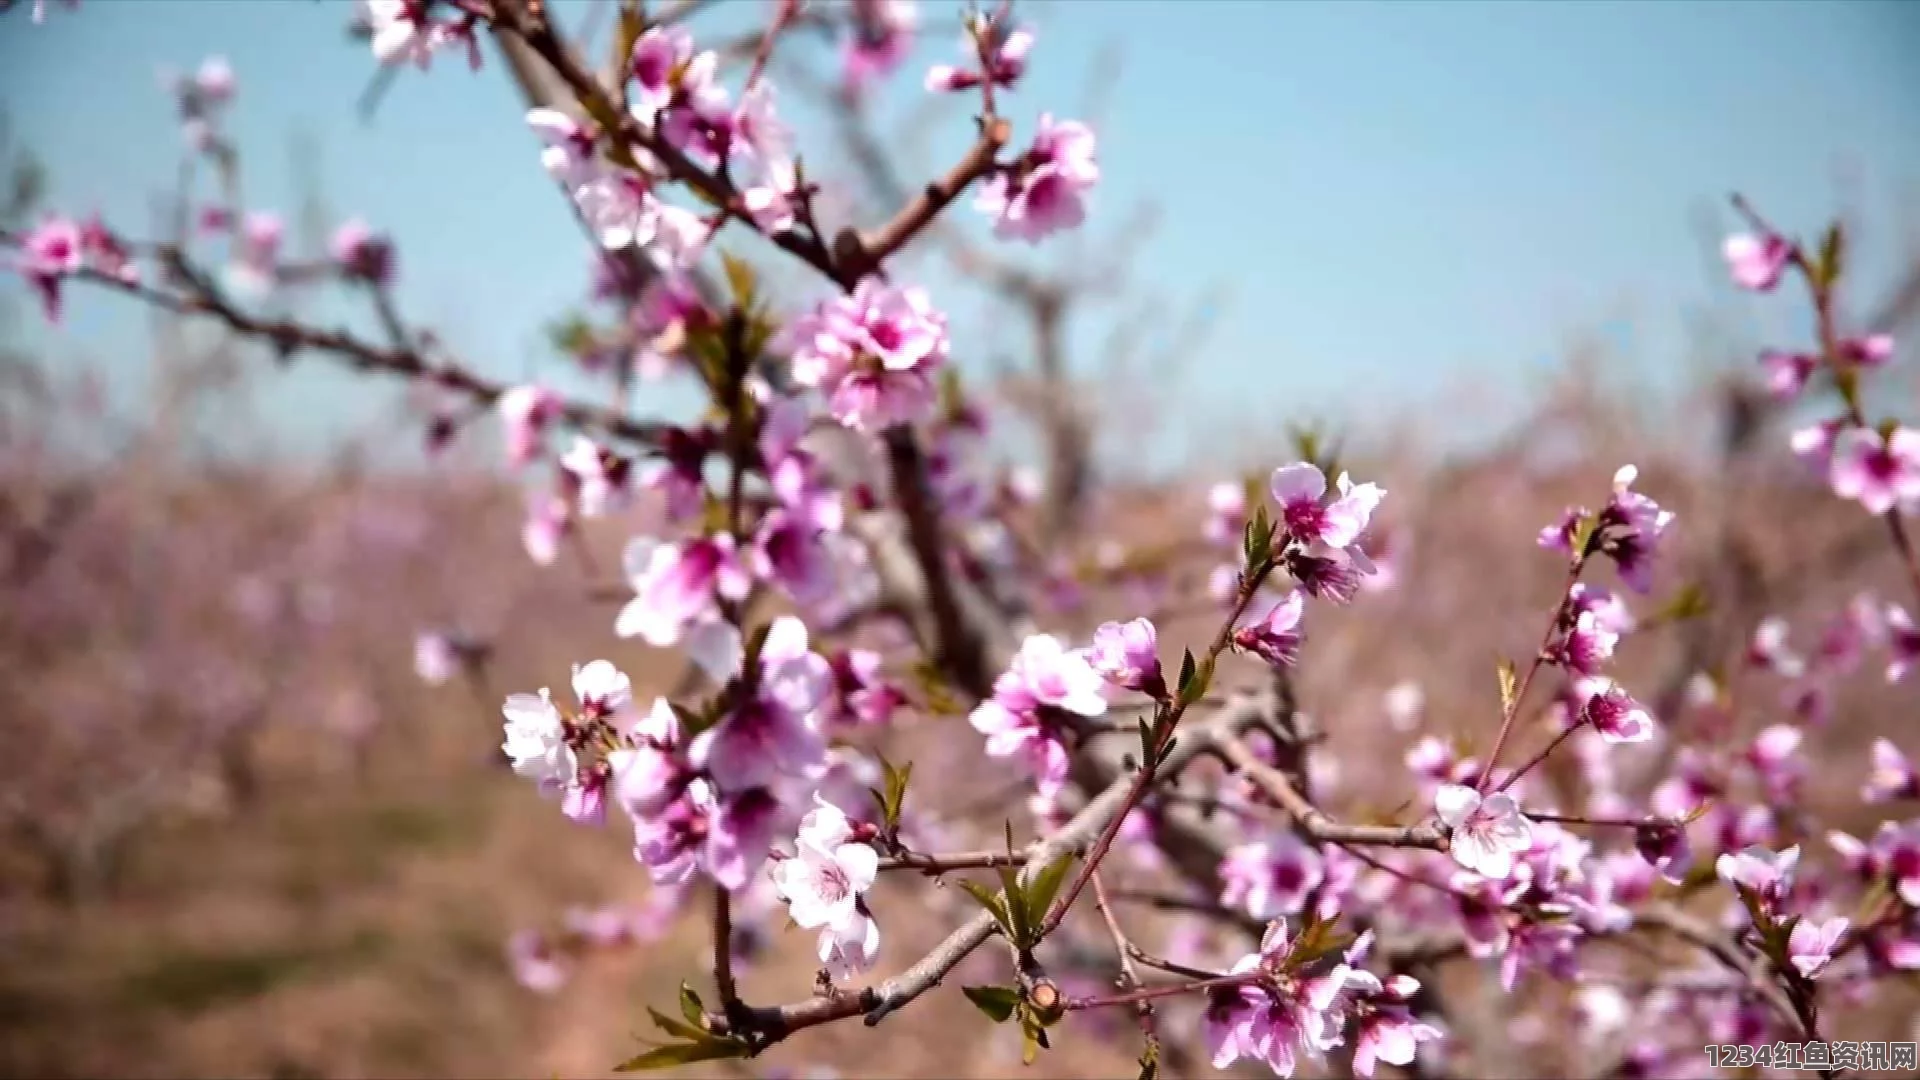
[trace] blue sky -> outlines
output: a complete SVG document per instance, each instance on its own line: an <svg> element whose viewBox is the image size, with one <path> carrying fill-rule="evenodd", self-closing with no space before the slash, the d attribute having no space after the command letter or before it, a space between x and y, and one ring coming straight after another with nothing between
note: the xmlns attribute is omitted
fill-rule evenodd
<svg viewBox="0 0 1920 1080"><path fill-rule="evenodd" d="M1757 305L1730 296L1703 257L1696 217L1737 187L1790 228L1813 230L1845 199L1878 231L1860 242L1860 293L1879 292L1920 217L1920 88L1909 59L1920 40L1920 5L1899 2L1521 3L1058 0L1023 5L1041 37L1012 113L1024 128L1041 108L1077 113L1100 51L1116 47L1127 63L1102 129L1103 180L1091 228L1103 238L1146 200L1162 215L1134 275L1144 291L1188 298L1227 285L1213 334L1179 377L1181 415L1286 418L1421 401L1468 373L1538 376L1574 332L1630 326L1625 366L1675 384L1687 355L1678 327L1683 313L1710 304L1758 327L1777 323L1791 302ZM50 169L54 205L147 230L150 200L172 175L180 141L154 69L226 54L241 83L231 128L248 150L247 199L260 208L293 209L289 131L308 132L320 147L324 195L337 214L358 214L400 237L405 310L451 339L476 366L505 378L551 368L540 326L579 297L587 276L581 238L537 165L516 94L497 62L476 76L455 62L403 73L372 123L359 122L353 104L375 64L343 31L348 5L330 0L89 0L35 28L19 10L0 21L0 91L18 136ZM9 329L64 355L90 357L129 381L146 365L145 322L118 300L89 296L54 333L25 318ZM307 375L275 392L291 438L325 430L364 407L365 398L338 379ZM1001 350L950 276L929 270L936 297L955 297L958 354L972 362ZM953 56L953 34L930 33L887 97L899 116L916 102L923 66ZM921 158L930 170L965 143L966 120L951 112ZM762 17L758 0L732 0L703 25L737 29ZM1076 333L1076 361L1087 366L1104 335L1096 318ZM803 145L831 145L816 115L795 103ZM778 255L742 236L729 246L767 258ZM578 22L585 6L560 2L566 21Z"/></svg>

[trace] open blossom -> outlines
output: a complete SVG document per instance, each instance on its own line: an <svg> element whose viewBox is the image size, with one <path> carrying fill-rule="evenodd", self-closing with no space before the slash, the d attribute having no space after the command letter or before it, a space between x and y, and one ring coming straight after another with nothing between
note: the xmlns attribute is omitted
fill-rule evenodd
<svg viewBox="0 0 1920 1080"><path fill-rule="evenodd" d="M1796 924L1789 937L1788 951L1790 962L1803 978L1815 979L1831 958L1840 938L1850 925L1846 917L1835 917L1822 922L1805 919Z"/></svg>
<svg viewBox="0 0 1920 1080"><path fill-rule="evenodd" d="M813 314L796 321L788 329L794 382L823 392L834 418L857 431L876 432L891 426L915 422L930 414L936 398L934 377L946 361L948 345L946 317L933 308L924 289L888 285L873 276L861 281L852 294L824 302Z"/></svg>
<svg viewBox="0 0 1920 1080"><path fill-rule="evenodd" d="M689 626L716 612L719 599L743 600L751 589L752 579L738 559L731 537L721 534L668 544L644 536L630 542L623 555L623 566L636 595L616 617L615 634L624 638L639 637L661 648L676 644Z"/></svg>
<svg viewBox="0 0 1920 1080"><path fill-rule="evenodd" d="M423 632L416 637L415 648L415 671L419 678L430 686L444 685L460 671L461 657L456 643L444 633Z"/></svg>
<svg viewBox="0 0 1920 1080"><path fill-rule="evenodd" d="M1301 544L1345 551L1350 557L1357 554L1357 543L1386 492L1372 483L1355 486L1344 472L1338 477L1336 497L1328 502L1326 477L1316 465L1303 462L1277 468L1270 478L1270 487L1288 534ZM1368 565L1362 553L1354 560L1363 566Z"/></svg>
<svg viewBox="0 0 1920 1080"><path fill-rule="evenodd" d="M1717 877L1728 884L1747 888L1770 905L1779 904L1791 886L1800 855L1800 849L1797 845L1777 853L1757 845L1751 845L1736 854L1730 853L1720 855L1715 866Z"/></svg>
<svg viewBox="0 0 1920 1080"><path fill-rule="evenodd" d="M1620 635L1603 624L1599 616L1590 611L1581 613L1576 617L1572 626L1565 631L1555 650L1555 658L1571 672L1580 675L1594 675L1613 654Z"/></svg>
<svg viewBox="0 0 1920 1080"><path fill-rule="evenodd" d="M1829 481L1835 494L1843 498L1859 501L1871 514L1885 514L1898 503L1920 499L1920 431L1898 427L1889 436L1864 427L1849 427L1837 435L1833 442L1829 472Z"/></svg>
<svg viewBox="0 0 1920 1080"><path fill-rule="evenodd" d="M1674 514L1663 509L1652 499L1632 489L1639 472L1634 465L1625 465L1615 472L1612 495L1597 519L1597 533L1601 538L1601 550L1614 561L1622 579L1637 592L1646 593L1651 587L1651 566L1661 541L1674 520Z"/></svg>
<svg viewBox="0 0 1920 1080"><path fill-rule="evenodd" d="M1095 159L1095 138L1091 129L1078 121L1055 122L1051 114L1042 114L1033 146L1014 165L987 177L976 200L976 207L995 220L995 234L1003 238L1017 238L1033 243L1057 231L1079 226L1085 219L1084 195L1099 181L1099 169Z"/></svg>
<svg viewBox="0 0 1920 1080"><path fill-rule="evenodd" d="M1902 799L1920 799L1920 776L1902 752L1887 738L1877 738L1872 746L1871 769L1868 780L1861 793L1863 801L1871 803Z"/></svg>
<svg viewBox="0 0 1920 1080"><path fill-rule="evenodd" d="M1215 544L1233 546L1240 542L1246 522L1247 486L1237 482L1223 482L1212 485L1208 494L1208 514L1204 526L1204 534L1209 541Z"/></svg>
<svg viewBox="0 0 1920 1080"><path fill-rule="evenodd" d="M873 885L878 871L878 854L868 845L853 841L850 824L842 811L816 796L816 807L802 820L794 856L777 861L770 874L778 894L787 901L792 920L803 929L821 931L819 957L840 977L867 968L878 949L878 929L871 917L862 910L861 895Z"/></svg>
<svg viewBox="0 0 1920 1080"><path fill-rule="evenodd" d="M508 462L515 467L523 466L532 461L539 451L541 438L549 424L558 417L561 404L559 397L547 388L535 385L522 385L506 390L495 404L504 425Z"/></svg>
<svg viewBox="0 0 1920 1080"><path fill-rule="evenodd" d="M919 13L912 0L851 0L851 31L843 50L842 71L844 83L856 95L872 82L896 69L910 51Z"/></svg>
<svg viewBox="0 0 1920 1080"><path fill-rule="evenodd" d="M1786 678L1797 678L1805 672L1805 662L1789 645L1790 626L1785 619L1778 616L1769 616L1761 621L1755 630L1748 649L1748 658L1750 663Z"/></svg>
<svg viewBox="0 0 1920 1080"><path fill-rule="evenodd" d="M1040 712L1043 705L1088 717L1102 715L1108 705L1102 693L1103 681L1082 653L1067 650L1060 640L1049 635L1029 635L1007 670L995 680L993 695L970 712L969 723L987 738L985 752L992 757L1024 756L1034 770L1042 795L1051 795L1064 787L1069 759L1062 731Z"/></svg>
<svg viewBox="0 0 1920 1080"><path fill-rule="evenodd" d="M631 463L585 436L578 436L570 449L559 461L560 466L575 488L581 517L596 518L622 506L627 493Z"/></svg>
<svg viewBox="0 0 1920 1080"><path fill-rule="evenodd" d="M59 323L61 311L61 282L81 268L83 259L80 227L69 218L49 216L36 225L24 238L16 266L40 297L43 311L49 322Z"/></svg>
<svg viewBox="0 0 1920 1080"><path fill-rule="evenodd" d="M1809 353L1767 350L1761 353L1760 360L1765 376L1768 390L1775 399L1785 401L1795 398L1803 391L1819 365L1819 358Z"/></svg>
<svg viewBox="0 0 1920 1080"><path fill-rule="evenodd" d="M1256 614L1250 612L1233 634L1232 641L1237 647L1261 657L1276 669L1290 667L1296 662L1302 641L1299 626L1304 608L1304 597L1300 591L1290 591L1285 596L1272 601L1266 609Z"/></svg>
<svg viewBox="0 0 1920 1080"><path fill-rule="evenodd" d="M1744 289L1766 293L1776 287L1793 254L1793 245L1783 237L1769 232L1761 235L1739 234L1729 236L1723 243L1722 252L1734 283Z"/></svg>
<svg viewBox="0 0 1920 1080"><path fill-rule="evenodd" d="M771 625L759 657L761 675L756 693L741 702L717 724L695 738L690 747L690 759L710 774L720 790L729 792L769 784L781 776L807 776L825 762L826 748L816 713L832 686L832 669L825 659L810 650L806 628L799 619L784 615Z"/></svg>
<svg viewBox="0 0 1920 1080"><path fill-rule="evenodd" d="M573 525L570 502L550 492L539 492L530 497L527 515L523 522L521 537L524 550L536 565L545 566L551 565L558 559L560 544Z"/></svg>
<svg viewBox="0 0 1920 1080"><path fill-rule="evenodd" d="M1483 796L1472 788L1457 783L1440 786L1435 795L1435 805L1441 821L1450 829L1450 852L1458 864L1489 879L1502 880L1511 875L1515 857L1526 852L1532 843L1532 829L1512 797L1502 792Z"/></svg>
<svg viewBox="0 0 1920 1080"><path fill-rule="evenodd" d="M280 252L285 230L284 222L276 214L254 211L243 216L232 238L231 257L226 272L228 283L235 291L251 296L261 296L271 291L280 281Z"/></svg>
<svg viewBox="0 0 1920 1080"><path fill-rule="evenodd" d="M1157 634L1153 623L1145 618L1137 618L1126 623L1108 622L1098 627L1087 656L1094 669L1113 685L1159 697L1164 696L1166 690L1157 649Z"/></svg>
<svg viewBox="0 0 1920 1080"><path fill-rule="evenodd" d="M411 62L423 70L429 67L435 42L434 27L428 15L426 0L363 0L366 19L371 32L371 47L374 57L385 65Z"/></svg>
<svg viewBox="0 0 1920 1080"><path fill-rule="evenodd" d="M1224 885L1220 902L1227 907L1244 910L1254 918L1266 920L1281 916L1298 915L1306 909L1309 896L1323 882L1323 867L1319 853L1291 833L1278 833L1268 840L1239 846L1230 850L1221 864L1220 873Z"/></svg>
<svg viewBox="0 0 1920 1080"><path fill-rule="evenodd" d="M1245 956L1231 969L1235 975L1259 971L1271 973L1270 980L1224 987L1211 992L1203 1022L1204 1038L1216 1068L1223 1069L1242 1059L1259 1060L1283 1078L1292 1076L1301 1058L1317 1059L1341 1043L1346 989L1352 969L1342 962L1314 977L1285 972L1294 946L1284 919L1274 921L1264 933L1258 953Z"/></svg>
<svg viewBox="0 0 1920 1080"><path fill-rule="evenodd" d="M1602 676L1588 676L1579 680L1576 692L1584 698L1579 718L1593 727L1603 740L1609 743L1634 743L1647 741L1654 735L1654 724L1651 714L1614 681Z"/></svg>
<svg viewBox="0 0 1920 1080"><path fill-rule="evenodd" d="M535 781L544 793L557 794L573 783L577 770L577 758L567 738L567 726L545 687L537 695L515 694L510 696L503 707L506 740L502 748L510 759L517 774Z"/></svg>

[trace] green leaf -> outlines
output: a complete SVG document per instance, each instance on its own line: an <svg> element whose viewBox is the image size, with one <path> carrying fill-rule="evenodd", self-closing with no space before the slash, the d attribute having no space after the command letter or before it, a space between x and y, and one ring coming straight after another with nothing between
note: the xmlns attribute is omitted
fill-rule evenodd
<svg viewBox="0 0 1920 1080"><path fill-rule="evenodd" d="M666 1032L681 1038L698 1042L711 1039L711 1035L701 1027L666 1015L650 1007L646 1010L657 1027Z"/></svg>
<svg viewBox="0 0 1920 1080"><path fill-rule="evenodd" d="M751 312L757 304L757 278L751 265L730 253L722 252L720 256L724 273L733 297L736 308L742 312Z"/></svg>
<svg viewBox="0 0 1920 1080"><path fill-rule="evenodd" d="M1150 1038L1137 1061L1140 1067L1137 1080L1157 1080L1159 1073L1159 1047L1158 1042Z"/></svg>
<svg viewBox="0 0 1920 1080"><path fill-rule="evenodd" d="M659 1070L698 1062L747 1057L750 1049L746 1043L733 1040L709 1039L705 1041L665 1045L654 1048L614 1066L613 1072L627 1072Z"/></svg>
<svg viewBox="0 0 1920 1080"><path fill-rule="evenodd" d="M1177 683L1177 687L1183 700L1184 700L1187 688L1196 674L1197 666L1196 661L1190 649L1183 650L1183 657Z"/></svg>
<svg viewBox="0 0 1920 1080"><path fill-rule="evenodd" d="M1688 583L1676 592L1654 615L1654 620L1665 622L1678 622L1700 617L1709 613L1710 607L1705 590L1698 583Z"/></svg>
<svg viewBox="0 0 1920 1080"><path fill-rule="evenodd" d="M957 884L993 916L1002 929L1010 938L1014 938L1014 930L1005 904L1000 894L994 892L970 880L962 880Z"/></svg>
<svg viewBox="0 0 1920 1080"><path fill-rule="evenodd" d="M1517 688L1518 682L1516 668L1511 660L1503 658L1498 665L1497 672L1503 716L1512 714L1517 704Z"/></svg>
<svg viewBox="0 0 1920 1080"><path fill-rule="evenodd" d="M687 1022L694 1025L704 1031L706 1026L703 1004L699 996L687 982L683 981L680 988L679 999L681 1013Z"/></svg>
<svg viewBox="0 0 1920 1080"><path fill-rule="evenodd" d="M1823 287L1830 287L1838 281L1843 271L1843 262L1846 255L1846 239L1841 224L1836 221L1824 232L1817 258L1813 269L1816 280Z"/></svg>
<svg viewBox="0 0 1920 1080"><path fill-rule="evenodd" d="M1074 854L1069 852L1060 856L1040 870L1026 886L1025 893L1027 909L1040 919L1044 919L1075 860Z"/></svg>
<svg viewBox="0 0 1920 1080"><path fill-rule="evenodd" d="M996 1023L1003 1023L1012 1016L1019 1003L1019 993L1016 987L989 985L985 986L962 986L963 993L977 1008Z"/></svg>
<svg viewBox="0 0 1920 1080"><path fill-rule="evenodd" d="M1204 697L1210 687L1215 668L1216 660L1211 655L1195 669L1189 672L1187 666L1192 660L1192 654L1188 652L1183 663L1183 676L1180 684L1179 699L1181 704L1190 706Z"/></svg>
<svg viewBox="0 0 1920 1080"><path fill-rule="evenodd" d="M1570 541L1573 557L1577 559L1590 552L1598 526L1598 517L1589 513L1581 516L1576 522Z"/></svg>
<svg viewBox="0 0 1920 1080"><path fill-rule="evenodd" d="M1002 894L1012 926L1014 942L1019 945L1030 945L1036 921L1021 887L1018 871L1010 863L994 867L1002 886ZM1014 849L1011 825L1009 821L1004 823L1006 849L1011 861Z"/></svg>

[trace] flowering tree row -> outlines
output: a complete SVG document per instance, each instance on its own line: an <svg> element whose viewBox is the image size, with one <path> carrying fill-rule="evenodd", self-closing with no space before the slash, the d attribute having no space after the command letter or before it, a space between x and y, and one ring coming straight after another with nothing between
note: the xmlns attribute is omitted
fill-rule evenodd
<svg viewBox="0 0 1920 1080"><path fill-rule="evenodd" d="M916 24L904 3L772 4L737 73L688 29L691 8L620 6L614 66L597 72L538 0L371 0L363 24L376 61L425 69L450 49L478 65L484 35L567 91L525 115L545 168L601 251L596 292L620 312L617 330L595 343L618 373L694 380L710 407L684 426L480 376L400 318L390 288L398 269L393 241L357 222L341 229L320 266L283 259L279 218L237 202L236 155L220 126L237 84L218 61L174 83L189 144L227 183L173 240L137 243L103 221L54 216L4 239L51 319L76 282L110 289L272 344L422 383L441 397L428 437L440 445L477 416L498 417L512 469L549 469L522 529L529 557L552 563L584 521L620 515L644 492L663 507L665 532L632 539L622 562L631 594L608 627L613 637L684 652L696 673L674 694L643 702L614 662L590 658L572 667L569 692L514 693L503 704L506 757L569 820L600 825L616 807L665 906L702 906L712 926L711 985L650 1014L666 1041L624 1063L635 1070L752 1055L825 1023L879 1023L930 993L982 948L1005 954L1004 981L958 988L991 1022L1017 1024L1031 1058L1066 1017L1121 1009L1139 1020L1142 1076L1190 1037L1217 1068L1255 1059L1282 1075L1332 1054L1355 1070L1438 1068L1461 1035L1426 973L1455 956L1481 962L1505 992L1541 977L1577 982L1586 1008L1626 1031L1613 1072L1657 1076L1696 1066L1701 1043L1831 1042L1833 1002L1857 1002L1920 961L1920 825L1890 820L1867 840L1822 830L1804 802L1803 726L1771 725L1745 748L1684 746L1612 671L1616 652L1649 624L1698 612L1695 596L1638 615L1677 523L1624 465L1597 499L1546 525L1535 544L1566 567L1533 653L1498 665L1484 754L1425 740L1407 760L1414 795L1396 815L1345 821L1314 797L1316 735L1294 703L1293 674L1319 609L1358 602L1386 576L1372 525L1389 492L1353 478L1312 441L1258 485L1220 484L1200 539L1214 551L1210 635L1165 647L1152 617L1107 622L1080 643L1045 631L1047 571L1019 542L1021 491L997 482L984 451L988 418L954 373L947 317L928 291L894 275L895 257L942 213L980 213L1001 240L1038 243L1083 224L1100 174L1094 130L1048 113L1022 136L1003 113L1037 47L1008 4L968 13L954 60L924 73L924 91L977 101L973 144L875 228L829 227L767 71L784 35L810 24L844 35L845 79L864 92L899 68ZM1762 357L1775 394L1830 393L1838 408L1791 440L1844 498L1879 518L1919 600L1920 570L1905 517L1920 500L1920 434L1868 414L1862 377L1893 357L1889 337L1853 334L1838 316L1846 250L1839 229L1803 245L1737 202L1749 225L1724 246L1733 281L1761 293L1795 279L1815 312L1816 341ZM866 734L945 707L965 711L982 755L1017 769L1031 795L1036 837L949 845L950 828L917 806L914 768L864 752ZM1872 652L1897 683L1920 655L1920 635L1904 602L1856 602L1816 656L1801 657L1778 619L1754 628L1751 663L1790 679L1816 665L1851 670ZM742 923L785 918L815 939L820 973L783 1004L746 1001L735 977ZM364 292L387 335L382 342L259 312L259 293L328 279ZM958 888L974 907L918 959L887 956L892 929L930 910L882 905L874 885L887 874ZM720 241L750 232L836 288L811 310L781 314L748 265ZM1169 905L1245 936L1219 961L1143 949L1134 916ZM515 946L524 978L550 986L573 954L629 935L611 914ZM1920 797L1920 777L1884 739L1865 768L1867 802ZM421 671L438 679L485 661L480 645L432 636L418 643ZM1118 984L1081 991L1054 972L1090 940L1110 952ZM1141 853L1185 891L1157 894L1114 888L1116 851ZM1627 783L1617 765L1645 745L1663 747L1656 774ZM1652 938L1678 941L1695 963L1634 963ZM1727 711L1724 685L1703 675L1689 709ZM1580 794L1545 779L1556 754L1577 759ZM226 275L209 270L197 249L224 237ZM1555 733L1531 750L1518 744L1541 713Z"/></svg>

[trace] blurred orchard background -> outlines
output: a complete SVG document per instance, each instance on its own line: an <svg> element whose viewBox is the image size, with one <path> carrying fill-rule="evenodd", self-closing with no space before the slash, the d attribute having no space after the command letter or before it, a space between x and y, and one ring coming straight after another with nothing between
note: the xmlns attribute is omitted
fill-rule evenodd
<svg viewBox="0 0 1920 1080"><path fill-rule="evenodd" d="M1096 127L1103 175L1086 228L1042 249L996 242L964 206L911 248L907 264L953 316L954 360L972 393L1010 416L992 447L1012 482L1043 491L1045 555L1084 590L1064 629L1137 610L1128 575L1199 540L1207 485L1289 460L1302 430L1337 438L1345 462L1385 486L1390 587L1315 626L1299 690L1333 742L1331 791L1394 806L1414 684L1430 731L1469 731L1496 706L1492 657L1524 654L1560 569L1532 540L1566 502L1592 501L1616 466L1632 461L1685 537L1662 586L1699 585L1711 609L1624 662L1643 701L1678 712L1689 676L1733 665L1762 614L1819 620L1894 577L1882 533L1791 458L1784 434L1802 417L1770 403L1753 360L1762 342L1806 335L1804 305L1736 295L1718 258L1736 188L1788 230L1810 235L1837 211L1853 231L1848 318L1899 337L1903 353L1871 389L1882 410L1913 419L1912 341L1920 328L1920 6L1897 3L1348 3L1020 0L1039 37L1033 70L1008 107L1022 128L1046 107ZM646 917L649 888L622 826L575 827L496 765L503 694L563 682L568 663L607 656L658 693L680 676L677 661L612 636L620 547L646 515L588 522L552 565L536 566L519 543L530 483L506 470L490 418L427 451L439 404L396 380L356 375L87 287L70 287L58 327L13 273L0 296L0 1045L0 1074L26 1076L599 1075L628 1051L642 1010L700 971L701 934ZM483 70L379 71L346 3L293 0L86 0L0 18L6 227L55 209L158 239L181 217L183 130L167 76L224 56L237 83L221 127L237 150L243 206L284 215L288 261L321 259L335 227L359 217L396 243L396 304L472 371L685 420L697 401L685 385L606 376L631 361L590 299L596 254L541 168L522 114L536 91L486 40ZM919 74L957 47L959 7L922 2L913 53L862 98L846 98L834 4L816 27L789 35L770 72L836 220L874 221L968 144L968 101L926 95ZM1016 1075L1019 1048L950 996L882 1029L830 1026L711 1075ZM1823 752L1850 762L1914 715L1874 676L1820 685ZM506 943L589 911L631 911L634 942L531 979ZM904 720L893 756L977 761L977 736L956 716ZM701 3L687 25L743 64L767 15L765 4ZM266 309L378 337L374 315L328 291L285 287ZM803 986L811 942L770 922L747 986ZM1010 798L960 779L923 795L993 834ZM788 312L819 290L744 234L723 245L758 265ZM1090 1076L1126 1072L1132 1053L1094 1035L1040 1067ZM606 41L612 2L552 0L561 23ZM474 662L440 671L419 635L449 634ZM1887 1032L1911 1032L1913 1000L1890 994ZM1161 633L1201 632L1173 594Z"/></svg>

